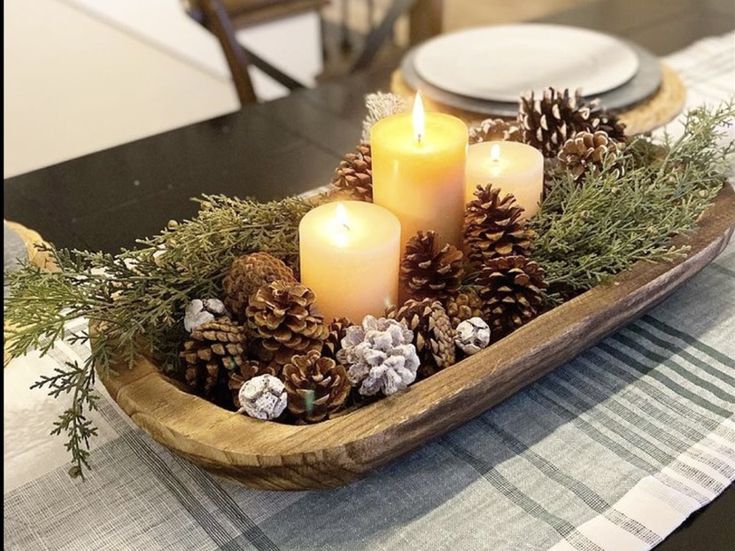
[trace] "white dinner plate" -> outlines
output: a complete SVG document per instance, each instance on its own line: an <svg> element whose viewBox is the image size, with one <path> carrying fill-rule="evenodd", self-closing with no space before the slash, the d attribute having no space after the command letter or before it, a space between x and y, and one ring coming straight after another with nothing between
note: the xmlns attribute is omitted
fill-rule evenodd
<svg viewBox="0 0 735 551"><path fill-rule="evenodd" d="M532 90L539 92L549 85L559 88L581 89L585 96L603 93L624 84L636 74L639 62L635 51L624 42L609 35L574 27L539 24L519 24L476 28L443 35L429 41L417 48L414 64L419 76L433 85L453 93L485 100L516 102L520 94Z"/></svg>

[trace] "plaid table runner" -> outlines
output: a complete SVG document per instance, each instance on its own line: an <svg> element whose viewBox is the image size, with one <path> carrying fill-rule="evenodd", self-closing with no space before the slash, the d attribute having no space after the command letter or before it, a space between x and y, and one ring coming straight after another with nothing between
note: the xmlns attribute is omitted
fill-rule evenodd
<svg viewBox="0 0 735 551"><path fill-rule="evenodd" d="M51 422L64 405L27 388L40 374L51 371L57 363L77 359L85 351L62 343L49 358L28 357L14 361L5 369L4 540L7 549L101 550L106 549L259 549L263 550L448 549L635 551L652 548L696 510L710 502L735 479L735 263L735 244L659 307L482 416L357 483L336 490L286 493L251 490L215 477L168 452L131 424L106 394L95 420L101 428L90 459L94 469L85 482L70 479L62 441L46 436ZM691 90L690 103L716 102L733 93L735 34L705 40L668 59L682 74Z"/></svg>

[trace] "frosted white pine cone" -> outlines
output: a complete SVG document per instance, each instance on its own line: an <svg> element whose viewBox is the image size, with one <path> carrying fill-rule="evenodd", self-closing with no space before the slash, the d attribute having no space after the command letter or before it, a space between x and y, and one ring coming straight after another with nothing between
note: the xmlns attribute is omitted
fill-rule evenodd
<svg viewBox="0 0 735 551"><path fill-rule="evenodd" d="M473 317L458 324L456 331L455 343L466 355L471 355L476 353L488 346L490 340L491 332L487 323L479 317Z"/></svg>
<svg viewBox="0 0 735 551"><path fill-rule="evenodd" d="M406 103L404 98L392 93L377 92L366 95L365 99L365 103L368 113L363 122L362 143L370 143L370 130L375 123L385 117L404 112L406 109Z"/></svg>
<svg viewBox="0 0 735 551"><path fill-rule="evenodd" d="M387 396L406 389L416 378L419 361L413 341L413 332L406 325L394 320L367 315L361 325L347 328L346 335L341 341L342 348L337 355L339 361L348 367L347 376L353 386L360 385L358 391L362 395L373 395L380 392Z"/></svg>
<svg viewBox="0 0 735 551"><path fill-rule="evenodd" d="M240 403L248 416L263 420L270 420L275 419L280 416L287 406L287 393L283 382L276 377L268 374L265 374L251 378L243 384L239 391L238 398Z"/></svg>
<svg viewBox="0 0 735 551"><path fill-rule="evenodd" d="M217 317L224 315L230 317L222 301L218 299L213 299L195 299L190 302L185 311L184 324L186 331L191 332L201 325L212 321Z"/></svg>

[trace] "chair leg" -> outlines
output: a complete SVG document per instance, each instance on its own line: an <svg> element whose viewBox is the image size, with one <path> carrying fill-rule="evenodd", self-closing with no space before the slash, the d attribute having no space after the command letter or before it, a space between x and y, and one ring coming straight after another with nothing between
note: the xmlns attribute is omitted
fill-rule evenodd
<svg viewBox="0 0 735 551"><path fill-rule="evenodd" d="M342 53L347 54L352 51L352 45L349 26L349 0L342 0L341 4L342 8L342 15L340 29L341 36L339 45Z"/></svg>
<svg viewBox="0 0 735 551"><path fill-rule="evenodd" d="M291 91L305 88L306 86L302 83L278 69L262 58L250 50L238 43L240 48L249 59L252 65L260 70L274 80L286 87Z"/></svg>
<svg viewBox="0 0 735 551"><path fill-rule="evenodd" d="M257 99L248 70L249 60L246 52L237 41L234 29L226 10L219 0L200 0L199 4L204 18L204 24L218 39L225 55L241 105L257 102Z"/></svg>
<svg viewBox="0 0 735 551"><path fill-rule="evenodd" d="M349 71L354 72L362 70L368 67L384 42L391 34L397 20L420 0L393 0L386 14L380 23L367 37L362 52Z"/></svg>

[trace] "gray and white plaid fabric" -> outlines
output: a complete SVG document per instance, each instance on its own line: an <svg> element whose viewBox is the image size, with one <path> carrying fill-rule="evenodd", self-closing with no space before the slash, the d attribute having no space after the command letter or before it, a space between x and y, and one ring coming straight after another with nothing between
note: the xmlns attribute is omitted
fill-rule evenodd
<svg viewBox="0 0 735 551"><path fill-rule="evenodd" d="M266 549L270 550L445 549L636 551L653 548L694 511L710 502L735 479L735 264L735 244L719 258L659 307L499 406L445 436L348 487L327 491L283 493L251 490L214 477L164 449L131 424L108 398L96 418L101 432L90 460L95 468L86 482L70 479L62 444L46 436L48 427L61 405L26 387L42 373L85 352L61 344L51 358L18 359L5 370L5 450L4 540L7 549L101 550L106 549ZM694 103L718 100L732 93L735 33L701 42L669 59L688 81Z"/></svg>

